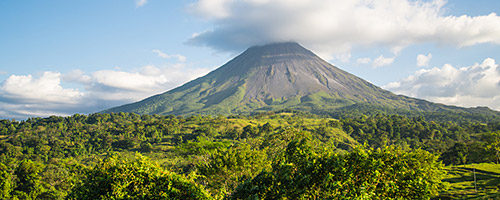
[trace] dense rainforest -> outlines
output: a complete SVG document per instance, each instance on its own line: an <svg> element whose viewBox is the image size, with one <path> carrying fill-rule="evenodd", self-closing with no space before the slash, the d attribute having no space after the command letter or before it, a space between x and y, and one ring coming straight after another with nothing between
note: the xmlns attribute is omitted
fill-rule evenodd
<svg viewBox="0 0 500 200"><path fill-rule="evenodd" d="M379 114L366 116L362 115L337 119L297 112L280 112L249 115L217 116L181 116L139 115L131 113L92 114L64 117L32 118L22 121L0 119L0 199L338 199L421 199L458 197L445 192L451 187L446 176L451 166L467 166L472 163L498 163L500 158L500 122L482 123L464 120L458 122L441 120L435 121L419 117ZM496 182L489 190L496 194L499 188Z"/></svg>

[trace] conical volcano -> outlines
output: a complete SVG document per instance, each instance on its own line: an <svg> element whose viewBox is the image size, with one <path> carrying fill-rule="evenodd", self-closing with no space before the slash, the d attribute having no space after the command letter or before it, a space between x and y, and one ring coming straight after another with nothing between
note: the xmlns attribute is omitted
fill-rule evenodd
<svg viewBox="0 0 500 200"><path fill-rule="evenodd" d="M362 96L361 94L376 92L385 92L379 88L375 87L371 84L341 70L324 61L313 53L296 43L280 43L250 48L242 54L212 73L220 78L214 80L224 83L231 81L240 82L240 86L244 85L244 95L240 102L246 102L255 101L264 102L262 106L269 105L268 101L281 101L298 97L303 97L324 91L325 94L337 96L348 99L363 99L354 96Z"/></svg>
<svg viewBox="0 0 500 200"><path fill-rule="evenodd" d="M373 105L386 108L395 109L432 111L450 107L421 100L393 94L338 68L327 62L295 42L269 44L262 46L255 46L248 49L222 66L206 75L164 93L150 97L141 101L109 109L104 112L132 112L140 114L168 114L181 115L204 114L232 114L289 109L323 113L362 104L367 105Z"/></svg>

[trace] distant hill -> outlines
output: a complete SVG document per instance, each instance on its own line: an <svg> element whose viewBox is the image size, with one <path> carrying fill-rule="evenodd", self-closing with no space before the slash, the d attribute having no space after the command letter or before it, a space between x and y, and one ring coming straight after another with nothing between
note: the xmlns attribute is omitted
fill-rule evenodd
<svg viewBox="0 0 500 200"><path fill-rule="evenodd" d="M287 109L297 110L323 114L353 111L362 112L369 110L400 113L409 113L422 112L429 113L442 112L454 114L459 113L473 116L478 115L497 118L500 116L499 112L486 108L463 108L434 103L414 98L394 94L340 69L327 62L295 42L287 42L252 47L217 69L202 77L198 78L172 90L145 99L141 101L109 109L102 112L132 112L140 114L184 115L203 114L230 114L251 113L263 111L273 111Z"/></svg>

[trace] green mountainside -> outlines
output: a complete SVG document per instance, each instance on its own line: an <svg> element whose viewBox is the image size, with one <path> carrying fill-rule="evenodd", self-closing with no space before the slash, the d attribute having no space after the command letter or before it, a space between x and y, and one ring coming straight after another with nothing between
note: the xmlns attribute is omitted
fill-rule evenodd
<svg viewBox="0 0 500 200"><path fill-rule="evenodd" d="M113 108L103 111L107 113L116 112L133 112L139 114L191 115L200 114L224 115L288 109L304 111L315 113L328 114L347 111L351 109L365 111L372 110L400 114L407 112L447 112L486 116L498 118L500 113L486 108L477 108L469 109L433 103L427 101L394 94L340 69L323 60L297 43L289 42L252 47L217 69L204 76L169 91L145 99L141 101Z"/></svg>

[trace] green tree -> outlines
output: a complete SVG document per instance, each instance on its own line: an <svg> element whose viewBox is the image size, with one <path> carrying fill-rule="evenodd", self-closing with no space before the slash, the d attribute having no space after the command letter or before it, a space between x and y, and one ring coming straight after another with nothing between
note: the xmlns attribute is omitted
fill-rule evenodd
<svg viewBox="0 0 500 200"><path fill-rule="evenodd" d="M43 164L29 160L22 160L19 164L15 171L15 174L17 178L16 186L13 192L16 197L23 199L37 199L37 196L43 192L43 188L40 182L41 176L39 174L44 168Z"/></svg>
<svg viewBox="0 0 500 200"><path fill-rule="evenodd" d="M11 174L10 174L7 166L2 163L0 163L0 199L7 199L10 197L10 193L12 189L12 178Z"/></svg>
<svg viewBox="0 0 500 200"><path fill-rule="evenodd" d="M259 128L255 126L249 125L248 125L244 127L243 130L242 135L241 133L241 138L245 138L254 137L259 135Z"/></svg>
<svg viewBox="0 0 500 200"><path fill-rule="evenodd" d="M207 187L214 196L218 197L222 197L228 194L230 194L239 183L249 178L252 178L265 168L270 167L270 163L267 159L266 151L264 151L253 149L247 144L244 143L224 150L218 150L210 156L208 162L201 163L197 166L203 182L206 183Z"/></svg>
<svg viewBox="0 0 500 200"><path fill-rule="evenodd" d="M71 158L65 159L54 159L45 165L44 171L39 174L43 178L40 180L44 183L44 187L48 189L37 198L45 197L45 199L62 199L66 197L71 190L74 185L79 182L79 176L84 166L76 160Z"/></svg>
<svg viewBox="0 0 500 200"><path fill-rule="evenodd" d="M388 147L376 150L370 149L366 150L360 147L356 148L351 152L343 155L334 154L329 151L322 152L314 149L310 141L303 139L290 142L282 156L273 165L271 171L264 171L252 179L238 186L236 190L230 198L235 199L359 199L429 199L437 194L442 187L441 181L442 165L433 154L422 150L407 152L395 147Z"/></svg>
<svg viewBox="0 0 500 200"><path fill-rule="evenodd" d="M271 133L274 129L274 128L268 121L267 123L259 127L259 132L260 130L261 134L266 134Z"/></svg>
<svg viewBox="0 0 500 200"><path fill-rule="evenodd" d="M141 143L140 147L140 151L143 152L148 153L152 151L153 150L153 146L148 142L145 142L145 141Z"/></svg>
<svg viewBox="0 0 500 200"><path fill-rule="evenodd" d="M468 149L466 144L461 142L457 142L450 148L444 153L440 156L445 164L449 165L453 165L466 164L467 160L468 153Z"/></svg>
<svg viewBox="0 0 500 200"><path fill-rule="evenodd" d="M99 163L93 168L89 170L85 173L81 184L76 186L72 191L69 197L71 199L212 199L208 193L202 187L180 175L165 170L147 158L137 153L135 160L123 160L113 157Z"/></svg>
<svg viewBox="0 0 500 200"><path fill-rule="evenodd" d="M491 133L487 138L487 147L485 147L489 150L491 150L495 153L496 161L497 165L500 161L500 132L494 132L496 133Z"/></svg>

